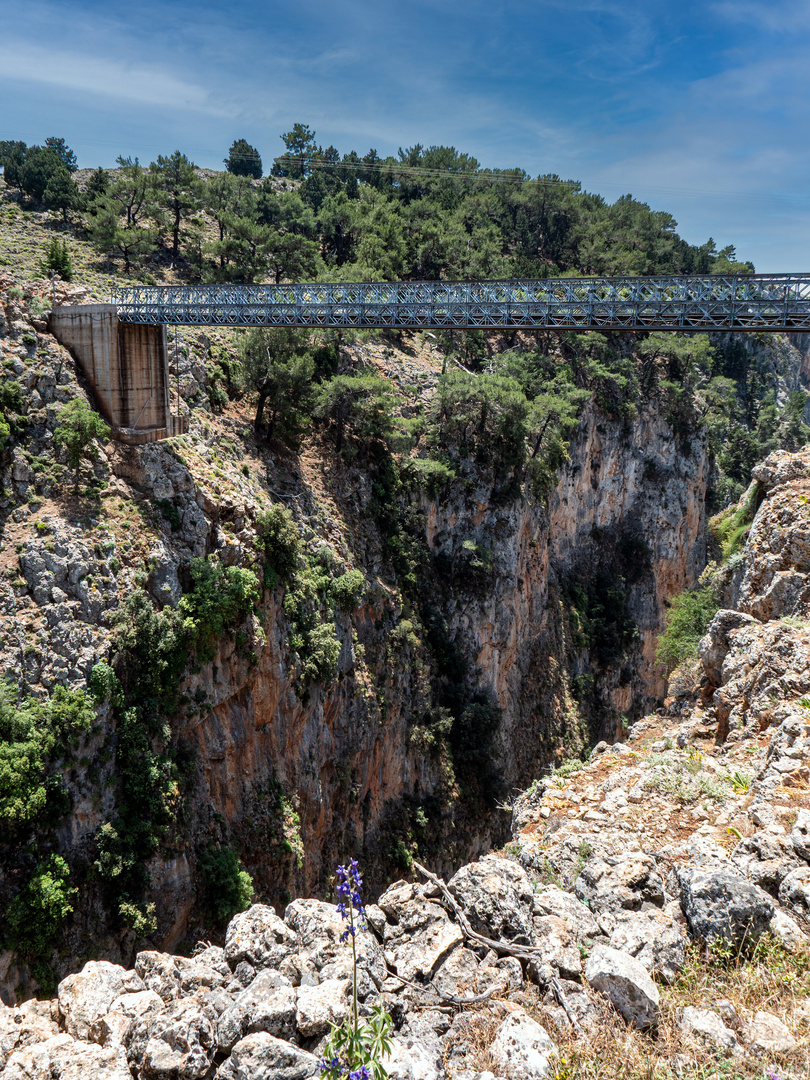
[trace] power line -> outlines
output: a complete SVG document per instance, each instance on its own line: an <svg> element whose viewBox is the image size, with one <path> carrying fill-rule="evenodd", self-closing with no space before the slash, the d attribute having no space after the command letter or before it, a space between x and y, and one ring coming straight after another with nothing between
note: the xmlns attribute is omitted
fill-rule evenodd
<svg viewBox="0 0 810 1080"><path fill-rule="evenodd" d="M558 187L571 189L576 194L590 194L583 190L580 181L546 177L517 177L505 175L499 171L483 170L472 172L461 172L400 164L388 159L382 159L377 163L346 161L334 162L315 157L309 158L282 155L273 159L274 164L294 164L323 169L346 169L378 173L387 172L417 176L466 179L483 183L501 183L540 187ZM768 193L722 192L694 189L645 187L646 191L660 195L693 197L698 198L737 199L774 202L781 201L791 204L808 201L808 195L786 195L782 193Z"/></svg>
<svg viewBox="0 0 810 1080"><path fill-rule="evenodd" d="M366 162L361 159L352 160L328 161L322 158L297 155L281 155L271 159L274 165L290 165L327 171L344 170L363 175L398 174L416 177L467 180L484 186L499 184L528 187L568 189L573 194L587 195L599 193L584 190L580 181L548 177L510 176L506 174L523 170L495 170L481 169L474 172L456 171L408 165L397 162L390 157L373 162ZM711 191L703 189L668 187L651 187L643 184L641 198L634 196L638 202L650 196L717 200L777 204L792 208L810 203L810 195L797 193ZM258 150L256 154L229 154L223 161L245 161L254 163L262 158ZM189 148L195 156L210 157L214 152L201 148ZM117 145L106 143L94 143L89 145L111 149L120 149ZM0 132L4 138L18 138L23 132ZM142 147L150 152L156 152L156 147Z"/></svg>
<svg viewBox="0 0 810 1080"><path fill-rule="evenodd" d="M580 181L549 178L511 177L503 174L499 171L481 170L473 172L455 171L448 169L434 169L397 163L391 159L381 159L377 162L366 162L361 160L328 161L319 157L307 158L295 155L283 155L273 159L274 165L283 164L295 164L305 167L327 169L344 169L350 171L381 173L403 173L416 176L437 177L448 179L466 179L488 183L497 182L580 188Z"/></svg>

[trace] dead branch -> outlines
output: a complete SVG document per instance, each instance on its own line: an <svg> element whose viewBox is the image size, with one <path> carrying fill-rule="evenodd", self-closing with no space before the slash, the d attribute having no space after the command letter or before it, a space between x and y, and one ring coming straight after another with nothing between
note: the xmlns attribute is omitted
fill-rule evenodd
<svg viewBox="0 0 810 1080"><path fill-rule="evenodd" d="M475 943L491 949L500 955L509 956L532 962L539 977L543 964L541 955L536 949L514 943L507 943L489 938L473 930L464 912L442 880L414 860L415 868L441 891L446 905L455 916L465 936ZM563 1009L575 1031L581 1035L582 1028L571 1011L561 985L556 977L549 979L549 986L555 998Z"/></svg>

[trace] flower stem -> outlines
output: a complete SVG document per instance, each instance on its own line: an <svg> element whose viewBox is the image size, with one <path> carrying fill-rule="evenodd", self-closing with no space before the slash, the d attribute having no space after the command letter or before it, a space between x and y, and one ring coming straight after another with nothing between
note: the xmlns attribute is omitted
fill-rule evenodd
<svg viewBox="0 0 810 1080"><path fill-rule="evenodd" d="M349 910L350 912L351 942L353 961L353 1024L355 1037L357 1036L358 1026L358 999L357 976L357 962L356 947L353 915L354 915L353 903L350 898Z"/></svg>

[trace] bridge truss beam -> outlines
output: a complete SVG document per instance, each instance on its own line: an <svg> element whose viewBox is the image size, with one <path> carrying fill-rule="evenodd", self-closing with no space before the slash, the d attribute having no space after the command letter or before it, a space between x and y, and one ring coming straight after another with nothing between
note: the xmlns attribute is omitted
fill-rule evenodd
<svg viewBox="0 0 810 1080"><path fill-rule="evenodd" d="M450 328L649 331L746 331L793 332L810 330L810 274L775 275L557 278L553 279L471 282L412 282L355 284L299 283L280 285L236 285L131 287L114 290L111 297L120 321L141 324L434 329Z"/></svg>

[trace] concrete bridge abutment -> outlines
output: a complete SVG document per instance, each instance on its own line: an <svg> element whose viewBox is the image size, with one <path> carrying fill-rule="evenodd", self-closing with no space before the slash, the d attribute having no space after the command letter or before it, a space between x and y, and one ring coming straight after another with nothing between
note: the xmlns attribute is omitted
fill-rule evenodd
<svg viewBox="0 0 810 1080"><path fill-rule="evenodd" d="M129 444L141 444L158 440L187 431L187 418L173 416L170 411L167 332L164 325L129 324L119 321L117 307L113 303L56 307L50 316L49 327L56 339L69 350L79 364L93 389L101 411L111 426L114 437Z"/></svg>

